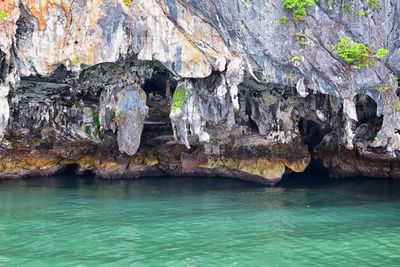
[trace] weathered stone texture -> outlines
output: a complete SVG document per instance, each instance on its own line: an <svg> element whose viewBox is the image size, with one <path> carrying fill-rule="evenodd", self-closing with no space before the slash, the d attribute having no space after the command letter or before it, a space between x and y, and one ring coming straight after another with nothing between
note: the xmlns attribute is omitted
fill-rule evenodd
<svg viewBox="0 0 400 267"><path fill-rule="evenodd" d="M248 8L239 0L138 0L127 6L123 0L51 0L47 1L25 0L0 1L0 10L6 10L9 15L0 21L0 99L1 177L17 177L55 173L68 165L75 164L79 173L90 170L106 178L151 175L216 175L236 177L273 184L287 172L302 172L313 158L320 158L334 176L353 176L357 175L399 177L400 135L400 103L397 95L398 81L392 77L400 76L400 5L397 0L380 0L380 9L372 9L365 0L352 1L351 10L344 10L342 1L320 1L308 9L304 21L295 21L290 10L284 8L281 0L251 0ZM334 53L333 45L346 35L375 49L385 47L390 51L388 56L376 61L373 66L357 69L345 63ZM176 88L185 88L185 97L178 107L174 106ZM45 162L43 149L49 149L49 160ZM69 147L83 147L75 155ZM368 16L359 16L358 11L368 11ZM283 17L289 18L287 23L279 23ZM376 91L377 87L386 87L384 91Z"/></svg>

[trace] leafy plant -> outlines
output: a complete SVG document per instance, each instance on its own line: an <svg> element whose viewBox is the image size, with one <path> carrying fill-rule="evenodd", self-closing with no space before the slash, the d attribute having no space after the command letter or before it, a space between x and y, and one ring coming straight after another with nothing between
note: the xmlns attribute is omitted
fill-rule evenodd
<svg viewBox="0 0 400 267"><path fill-rule="evenodd" d="M351 12L352 10L352 5L354 5L350 2L344 2L341 8L340 7L340 12Z"/></svg>
<svg viewBox="0 0 400 267"><path fill-rule="evenodd" d="M90 138L96 138L94 139L100 138L101 140L102 136L100 130L100 121L99 114L98 112L94 112L92 116L92 123L91 125L87 124L85 125L84 130L85 134Z"/></svg>
<svg viewBox="0 0 400 267"><path fill-rule="evenodd" d="M333 4L334 0L328 0L328 10L333 10Z"/></svg>
<svg viewBox="0 0 400 267"><path fill-rule="evenodd" d="M117 123L122 121L123 119L124 121L124 116L122 112L118 111L115 110L114 113L115 119L117 122Z"/></svg>
<svg viewBox="0 0 400 267"><path fill-rule="evenodd" d="M381 8L381 4L380 4L379 0L368 0L368 6L372 9L376 11L377 11Z"/></svg>
<svg viewBox="0 0 400 267"><path fill-rule="evenodd" d="M374 59L380 59L385 56L389 54L388 50L384 48L380 48L373 53L369 47L365 44L353 41L351 37L347 36L341 38L337 44L333 46L334 51L347 63L355 66L356 69L359 69L363 67L367 67L372 65L375 63Z"/></svg>
<svg viewBox="0 0 400 267"><path fill-rule="evenodd" d="M92 118L92 123L94 127L94 130L93 135L95 138L99 138L101 134L100 133L100 121L99 114L98 112L94 112Z"/></svg>
<svg viewBox="0 0 400 267"><path fill-rule="evenodd" d="M80 65L80 61L78 57L74 57L76 58L73 58L71 62L72 66L77 67L81 66Z"/></svg>
<svg viewBox="0 0 400 267"><path fill-rule="evenodd" d="M307 45L308 43L307 39L305 35L306 34L304 34L300 32L298 32L297 34L296 32L297 42L297 43L303 45Z"/></svg>
<svg viewBox="0 0 400 267"><path fill-rule="evenodd" d="M389 90L390 87L388 86L390 85L384 84L383 85L377 88L374 89L380 93L383 93Z"/></svg>
<svg viewBox="0 0 400 267"><path fill-rule="evenodd" d="M294 18L296 21L300 21L304 20L306 15L307 15L307 11L306 8L309 7L313 6L318 0L283 0L283 6L287 9L293 10L293 14Z"/></svg>
<svg viewBox="0 0 400 267"><path fill-rule="evenodd" d="M301 57L299 56L293 56L290 61L293 63L300 62L301 61Z"/></svg>
<svg viewBox="0 0 400 267"><path fill-rule="evenodd" d="M187 100L187 89L184 87L180 87L176 89L173 96L172 111L174 113L175 113L184 106Z"/></svg>
<svg viewBox="0 0 400 267"><path fill-rule="evenodd" d="M8 11L4 9L5 10L0 10L0 21L2 21L6 19L9 15Z"/></svg>
<svg viewBox="0 0 400 267"><path fill-rule="evenodd" d="M387 49L383 48L379 48L375 53L375 57L379 59L380 59L388 55L389 53L389 51Z"/></svg>
<svg viewBox="0 0 400 267"><path fill-rule="evenodd" d="M399 113L400 109L400 101L397 101L394 108L396 112L397 110Z"/></svg>
<svg viewBox="0 0 400 267"><path fill-rule="evenodd" d="M85 134L89 137L93 136L92 135L91 128L89 125L86 125L84 129Z"/></svg>
<svg viewBox="0 0 400 267"><path fill-rule="evenodd" d="M299 44L302 45L307 45L308 43L307 39L305 38L300 38L298 41Z"/></svg>
<svg viewBox="0 0 400 267"><path fill-rule="evenodd" d="M94 112L92 117L93 123L94 126L96 127L100 127L100 123L99 114L98 112Z"/></svg>
<svg viewBox="0 0 400 267"><path fill-rule="evenodd" d="M342 38L337 44L333 46L335 53L339 55L346 63L354 65L358 69L362 67L367 67L374 63L370 59L370 55L371 51L370 51L369 47L364 44L353 41L351 37L346 36Z"/></svg>
<svg viewBox="0 0 400 267"><path fill-rule="evenodd" d="M250 6L250 0L242 0L242 4L244 8L248 9Z"/></svg>
<svg viewBox="0 0 400 267"><path fill-rule="evenodd" d="M132 5L132 0L124 0L124 4L130 8Z"/></svg>
<svg viewBox="0 0 400 267"><path fill-rule="evenodd" d="M358 14L360 16L368 17L367 16L369 15L368 11L361 10L363 11L359 11Z"/></svg>
<svg viewBox="0 0 400 267"><path fill-rule="evenodd" d="M288 22L288 18L286 17L281 17L279 20L280 24L286 24Z"/></svg>
<svg viewBox="0 0 400 267"><path fill-rule="evenodd" d="M295 10L294 10L293 14L295 19L295 21L303 21L305 20L305 16L307 15L306 9L304 8L300 8Z"/></svg>

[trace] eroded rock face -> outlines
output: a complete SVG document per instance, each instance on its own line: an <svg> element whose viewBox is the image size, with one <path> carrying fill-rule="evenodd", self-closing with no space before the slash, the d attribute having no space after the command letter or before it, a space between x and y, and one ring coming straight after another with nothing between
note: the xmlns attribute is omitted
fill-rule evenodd
<svg viewBox="0 0 400 267"><path fill-rule="evenodd" d="M144 120L148 112L148 108L146 105L145 93L140 88L136 90L133 87L121 88L117 86L109 89L106 89L103 97L103 101L101 104L100 102L102 118L113 116L113 121L103 122L104 128L105 129L111 128L108 125L112 123L111 129L115 132L117 130L117 139L120 152L130 155L134 155L139 148ZM142 99L141 94L144 96Z"/></svg>
<svg viewBox="0 0 400 267"><path fill-rule="evenodd" d="M218 175L245 179L266 183L276 183L286 172L302 172L313 158L320 158L334 176L353 176L358 175L400 177L400 152L398 81L392 77L400 76L400 27L398 17L400 10L397 0L380 0L380 8L372 8L363 0L352 1L352 12L345 10L340 2L322 1L307 9L308 14L303 21L294 21L291 11L285 9L280 1L251 0L248 7L240 1L204 0L140 0L128 5L122 0L103 1L59 0L55 1L8 0L0 2L0 8L8 15L0 20L0 137L2 141L0 178L52 174L73 163L80 172L91 170L101 177L126 177L150 175ZM366 44L373 50L384 46L390 54L367 68L356 69L342 61L334 52L333 46L345 35ZM358 11L367 11L368 16L360 16ZM283 17L288 17L288 23L279 23Z"/></svg>

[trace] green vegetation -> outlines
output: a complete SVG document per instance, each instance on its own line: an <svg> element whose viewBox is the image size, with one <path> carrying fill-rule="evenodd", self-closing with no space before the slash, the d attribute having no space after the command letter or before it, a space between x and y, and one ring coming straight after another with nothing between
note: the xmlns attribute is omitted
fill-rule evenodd
<svg viewBox="0 0 400 267"><path fill-rule="evenodd" d="M344 0L339 11L343 13L348 13L357 14L360 16L368 17L369 13L367 10L361 10L357 12L357 11L353 9L353 0ZM368 0L368 7L373 10L379 10L381 7L379 0ZM333 4L338 0L327 0L328 2L328 10L332 10L334 9L334 5Z"/></svg>
<svg viewBox="0 0 400 267"><path fill-rule="evenodd" d="M362 43L357 42L353 41L351 37L347 36L341 38L337 44L333 46L334 51L348 64L354 65L357 70L363 67L367 67L373 65L375 59L379 59L387 55L388 55L388 50L384 48L379 48L381 49L376 50L375 55L368 46Z"/></svg>
<svg viewBox="0 0 400 267"><path fill-rule="evenodd" d="M89 137L93 136L92 135L91 128L89 125L86 125L84 129L85 134Z"/></svg>
<svg viewBox="0 0 400 267"><path fill-rule="evenodd" d="M185 104L187 100L187 89L183 87L180 87L175 90L173 97L172 109L172 113L176 113L178 109L181 109Z"/></svg>
<svg viewBox="0 0 400 267"><path fill-rule="evenodd" d="M288 22L288 18L286 17L282 17L279 19L279 23L282 24L286 24Z"/></svg>
<svg viewBox="0 0 400 267"><path fill-rule="evenodd" d="M384 84L383 85L377 88L374 89L380 93L383 93L389 90L390 87L388 86L390 85Z"/></svg>
<svg viewBox="0 0 400 267"><path fill-rule="evenodd" d="M361 10L363 11L359 11L358 14L360 16L368 17L367 16L369 15L368 11Z"/></svg>
<svg viewBox="0 0 400 267"><path fill-rule="evenodd" d="M328 10L333 10L333 4L334 0L328 0Z"/></svg>
<svg viewBox="0 0 400 267"><path fill-rule="evenodd" d="M72 59L71 63L73 67L79 67L80 65L80 61L78 57L76 57Z"/></svg>
<svg viewBox="0 0 400 267"><path fill-rule="evenodd" d="M102 136L100 130L100 121L99 114L98 112L94 112L92 116L92 124L90 125L85 125L84 130L85 134L90 138L93 138L98 139L98 138L102 139Z"/></svg>
<svg viewBox="0 0 400 267"><path fill-rule="evenodd" d="M308 43L307 39L305 35L306 34L304 34L300 32L298 32L297 34L296 32L297 42L297 43L303 45L307 45Z"/></svg>
<svg viewBox="0 0 400 267"><path fill-rule="evenodd" d="M307 15L307 11L306 8L309 7L313 6L318 0L283 0L283 6L287 9L293 10L293 16L296 22L297 21L302 21L304 20L306 15Z"/></svg>
<svg viewBox="0 0 400 267"><path fill-rule="evenodd" d="M394 108L395 108L395 111L399 112L400 110L400 101L397 101Z"/></svg>
<svg viewBox="0 0 400 267"><path fill-rule="evenodd" d="M340 12L351 12L352 10L352 5L354 5L350 2L344 2L341 8L340 7Z"/></svg>
<svg viewBox="0 0 400 267"><path fill-rule="evenodd" d="M301 62L301 57L299 56L293 56L291 59L291 61L292 63Z"/></svg>
<svg viewBox="0 0 400 267"><path fill-rule="evenodd" d="M122 112L118 111L115 110L114 112L116 121L119 122L123 120L124 118L124 114L123 116Z"/></svg>
<svg viewBox="0 0 400 267"><path fill-rule="evenodd" d="M389 53L389 51L387 49L383 48L379 48L375 53L375 57L379 59L380 59L388 55Z"/></svg>
<svg viewBox="0 0 400 267"><path fill-rule="evenodd" d="M6 10L0 10L0 21L2 21L6 19L9 15L8 11Z"/></svg>
<svg viewBox="0 0 400 267"><path fill-rule="evenodd" d="M381 5L379 1L380 0L368 0L368 5L372 10L379 11L377 10L381 9Z"/></svg>
<svg viewBox="0 0 400 267"><path fill-rule="evenodd" d="M306 14L306 10L305 8L302 8L294 10L293 14L295 19L295 21L304 21L305 19L305 17L307 13Z"/></svg>
<svg viewBox="0 0 400 267"><path fill-rule="evenodd" d="M128 7L130 8L132 5L132 0L124 0L124 4Z"/></svg>
<svg viewBox="0 0 400 267"><path fill-rule="evenodd" d="M242 0L242 3L243 7L247 9L250 8L250 0Z"/></svg>
<svg viewBox="0 0 400 267"><path fill-rule="evenodd" d="M351 37L347 36L342 38L341 38L339 42L333 47L335 51L346 63L354 65L358 69L362 67L367 67L374 63L369 59L370 55L371 51L370 51L369 47L364 44L353 41Z"/></svg>
<svg viewBox="0 0 400 267"><path fill-rule="evenodd" d="M93 135L95 138L99 138L100 136L100 123L99 114L98 112L94 112L92 118L92 123L94 127L94 130Z"/></svg>
<svg viewBox="0 0 400 267"><path fill-rule="evenodd" d="M307 45L308 43L307 39L306 38L302 38L298 40L298 43L302 45Z"/></svg>
<svg viewBox="0 0 400 267"><path fill-rule="evenodd" d="M92 119L93 121L93 125L96 127L100 127L100 123L99 114L98 112L94 112L93 115Z"/></svg>

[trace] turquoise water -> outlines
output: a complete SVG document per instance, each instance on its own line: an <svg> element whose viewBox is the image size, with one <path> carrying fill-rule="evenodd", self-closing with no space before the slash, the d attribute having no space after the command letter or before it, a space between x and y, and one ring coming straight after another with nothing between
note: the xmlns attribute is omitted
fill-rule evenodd
<svg viewBox="0 0 400 267"><path fill-rule="evenodd" d="M105 181L87 178L71 177L38 178L15 181L0 181L0 266L400 266L400 183L388 180L363 180L315 183L290 181L275 187L267 187L235 180L200 178L183 178L145 179L125 181Z"/></svg>

